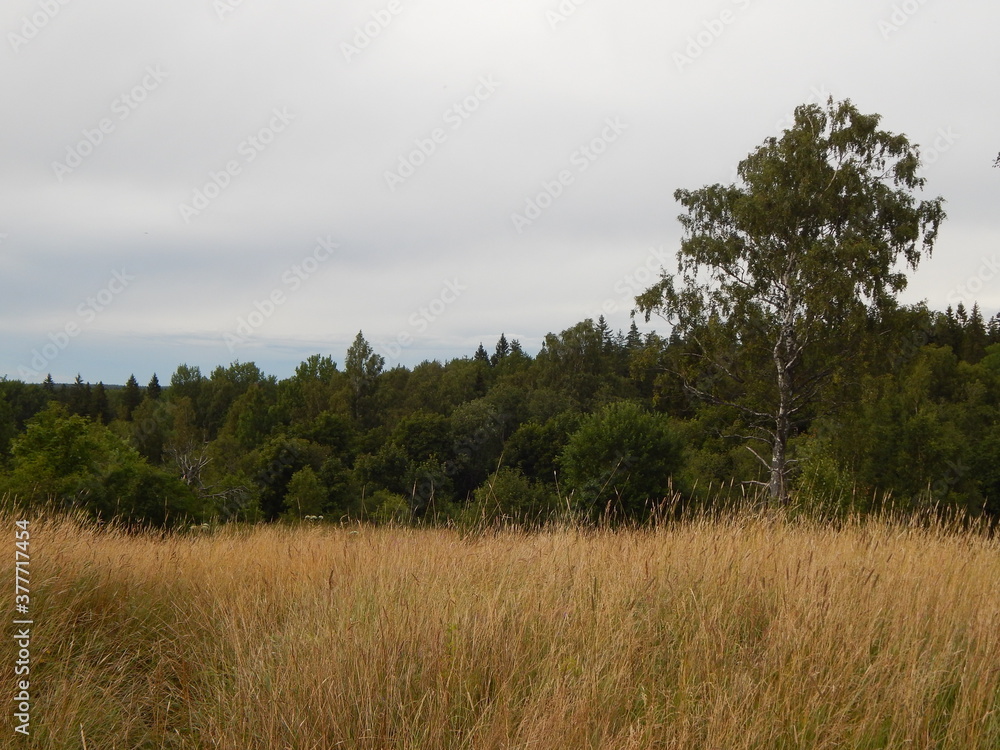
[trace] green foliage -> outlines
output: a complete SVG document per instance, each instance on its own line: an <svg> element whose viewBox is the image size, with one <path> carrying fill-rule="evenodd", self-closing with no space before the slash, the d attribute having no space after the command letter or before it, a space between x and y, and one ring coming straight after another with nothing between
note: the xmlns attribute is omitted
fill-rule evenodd
<svg viewBox="0 0 1000 750"><path fill-rule="evenodd" d="M296 425L294 431L299 437L329 448L337 454L353 455L357 438L356 430L348 417L344 415L327 411L323 411L314 418Z"/></svg>
<svg viewBox="0 0 1000 750"><path fill-rule="evenodd" d="M410 508L406 498L399 494L380 489L365 498L365 506L369 518L379 523L388 523L405 524L411 520Z"/></svg>
<svg viewBox="0 0 1000 750"><path fill-rule="evenodd" d="M560 458L564 488L572 491L576 506L591 515L609 514L613 516L634 519L641 518L670 494L672 476L681 468L682 448L680 441L665 416L648 412L635 402L618 402L610 404L583 418L578 429L573 433Z"/></svg>
<svg viewBox="0 0 1000 750"><path fill-rule="evenodd" d="M245 392L236 398L228 408L224 416L226 431L234 436L239 445L246 450L251 450L263 443L274 430L278 423L278 413L275 407L276 397L276 386L268 381L252 382Z"/></svg>
<svg viewBox="0 0 1000 750"><path fill-rule="evenodd" d="M423 461L411 463L406 475L406 484L409 490L405 494L408 499L412 519L422 519L426 517L439 518L443 509L447 512L454 493L454 484L445 464L432 458Z"/></svg>
<svg viewBox="0 0 1000 750"><path fill-rule="evenodd" d="M322 448L300 439L289 439L276 435L251 454L247 474L253 477L253 482L259 497L259 506L265 520L270 521L276 520L289 510L287 498L290 481L295 474L306 466L316 469L320 467L324 459L324 452Z"/></svg>
<svg viewBox="0 0 1000 750"><path fill-rule="evenodd" d="M558 471L558 458L579 422L579 416L572 412L565 412L542 423L532 420L520 425L507 441L505 445L504 460L506 464L519 470L525 475L547 483L554 482Z"/></svg>
<svg viewBox="0 0 1000 750"><path fill-rule="evenodd" d="M492 522L503 519L526 525L536 525L554 519L561 509L556 493L549 487L530 480L517 468L503 466L474 491L474 501L467 516L471 519Z"/></svg>
<svg viewBox="0 0 1000 750"><path fill-rule="evenodd" d="M26 431L13 442L10 472L2 478L3 490L29 504L55 503L62 507L79 507L104 520L116 518L128 523L167 525L199 517L202 509L195 495L177 478L148 464L138 453L102 425L85 417L69 414L63 405L54 404L29 420Z"/></svg>
<svg viewBox="0 0 1000 750"><path fill-rule="evenodd" d="M17 434L17 425L13 407L3 396L0 396L0 466L2 466L3 459L9 452L10 445Z"/></svg>
<svg viewBox="0 0 1000 750"><path fill-rule="evenodd" d="M170 383L170 395L171 399L188 398L193 405L199 403L201 399L201 390L205 380L202 375L198 366L189 366L185 364L180 364L172 376Z"/></svg>
<svg viewBox="0 0 1000 750"><path fill-rule="evenodd" d="M463 498L469 495L499 464L509 425L508 417L485 398L477 398L459 406L452 413L451 420L454 439L452 450L450 474L454 479L456 493Z"/></svg>
<svg viewBox="0 0 1000 750"><path fill-rule="evenodd" d="M381 355L376 354L364 337L360 330L347 353L345 364L345 371L351 387L351 410L353 418L363 427L373 426L377 418L375 397L385 361Z"/></svg>
<svg viewBox="0 0 1000 750"><path fill-rule="evenodd" d="M996 424L1000 406L1000 374L990 369L986 359L975 365L960 361L949 347L928 345L921 348L895 373L866 379L859 400L836 417L817 421L808 439L809 446L823 445L822 456L828 470L856 487L857 502L865 508L871 499L890 493L896 507L958 506L974 514L995 507L995 469L997 462ZM815 452L810 450L803 465L802 486L823 473Z"/></svg>
<svg viewBox="0 0 1000 750"><path fill-rule="evenodd" d="M787 499L790 491L827 511L876 510L887 495L897 509L942 505L1000 516L1000 316L960 303L942 312L896 304L910 268L932 251L944 213L942 199L920 200L919 151L906 137L879 129L879 117L832 101L797 108L792 127L766 140L738 165L739 182L674 193L684 210L677 270L637 297L638 312L662 315L672 323L670 334L613 331L602 316L547 335L534 359L502 333L491 353L483 343L469 357L388 369L360 331L346 353L343 372L330 355L313 354L283 381L264 375L253 362L217 366L206 379L198 367L180 364L163 394L154 374L144 395L133 375L121 390L87 382L30 384L0 379L0 493L85 507L95 514L167 525L187 512L220 520L267 520L308 515L412 523L508 519L533 523L552 514L640 519L674 487L684 488L685 503L712 504L757 483L768 485L773 497ZM555 498L570 493L568 509Z"/></svg>
<svg viewBox="0 0 1000 750"><path fill-rule="evenodd" d="M153 401L158 401L162 393L162 389L157 376L154 372L147 386L146 396Z"/></svg>
<svg viewBox="0 0 1000 750"><path fill-rule="evenodd" d="M860 339L869 334L872 322L895 308L895 295L907 285L899 263L915 269L922 256L931 252L944 216L942 198L917 202L913 193L923 188L918 150L906 137L878 129L880 116L862 114L848 101L834 103L832 99L825 106L807 105L796 108L794 125L778 137L770 137L738 165L742 185L712 185L696 190L676 190L675 197L687 211L679 217L684 229L676 276L668 274L636 299L647 318L654 312L672 320L681 355L670 366L687 389L709 402L730 404L739 409L748 427L769 440L770 491L773 498L787 498L787 441L810 418L812 406L828 397L824 387L837 375L857 369Z"/></svg>
<svg viewBox="0 0 1000 750"><path fill-rule="evenodd" d="M249 391L252 386L265 383L267 379L254 363L241 363L236 361L227 368L220 366L213 371L211 376L200 388L200 399L194 403L199 417L198 423L206 430L209 437L214 437L225 422L234 402ZM257 425L250 424L246 427L242 437L251 443L256 436ZM273 378L268 383L273 386ZM250 419L255 419L257 415L252 415Z"/></svg>
<svg viewBox="0 0 1000 750"><path fill-rule="evenodd" d="M119 417L127 421L132 420L132 412L138 407L142 400L143 396L137 381L134 375L130 375L122 391L119 402Z"/></svg>
<svg viewBox="0 0 1000 750"><path fill-rule="evenodd" d="M409 494L409 489L406 485L406 478L410 468L410 462L402 448L392 443L386 443L373 454L366 453L358 456L355 462L355 471L359 481L365 489L371 486L369 490L385 489L396 494Z"/></svg>
<svg viewBox="0 0 1000 750"><path fill-rule="evenodd" d="M165 403L146 397L132 413L132 419L129 428L128 436L132 444L145 459L155 465L162 461L169 429L172 422L171 410Z"/></svg>
<svg viewBox="0 0 1000 750"><path fill-rule="evenodd" d="M338 455L334 455L327 458L323 463L319 472L319 476L327 490L328 501L327 508L328 513L335 519L360 518L363 510L361 501L363 489L356 476L344 458Z"/></svg>
<svg viewBox="0 0 1000 750"><path fill-rule="evenodd" d="M288 508L288 514L296 518L301 519L307 516L317 516L323 514L327 509L327 490L320 479L310 466L305 466L293 474L289 482L285 499L285 503Z"/></svg>
<svg viewBox="0 0 1000 750"><path fill-rule="evenodd" d="M389 439L401 448L411 461L420 461L435 456L442 459L448 456L452 441L451 424L449 419L441 415L420 410L404 417L395 428Z"/></svg>

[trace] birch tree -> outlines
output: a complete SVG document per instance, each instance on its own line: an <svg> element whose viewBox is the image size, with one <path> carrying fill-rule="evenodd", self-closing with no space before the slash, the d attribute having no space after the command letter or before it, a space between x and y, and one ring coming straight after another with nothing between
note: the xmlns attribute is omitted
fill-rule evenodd
<svg viewBox="0 0 1000 750"><path fill-rule="evenodd" d="M794 124L777 137L769 137L739 164L737 183L676 191L674 196L687 212L678 217L684 229L675 273L662 272L659 281L635 300L648 321L653 312L673 323L673 341L683 343L685 358L674 370L686 389L701 399L735 408L750 429L746 444L767 468L769 497L782 503L788 499L788 441L823 395L824 385L859 358L858 337L895 308L895 295L906 287L906 268L915 269L923 256L931 254L944 216L943 199L917 200L926 180L919 175L920 149L904 136L879 129L880 115L862 115L850 101L834 102L832 98L824 105L802 105L795 110Z"/></svg>

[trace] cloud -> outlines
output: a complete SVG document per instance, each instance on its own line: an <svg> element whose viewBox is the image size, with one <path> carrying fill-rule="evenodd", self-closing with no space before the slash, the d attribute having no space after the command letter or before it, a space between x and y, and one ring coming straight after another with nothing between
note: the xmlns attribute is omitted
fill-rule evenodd
<svg viewBox="0 0 1000 750"><path fill-rule="evenodd" d="M81 332L57 359L62 372L115 383L147 365L162 372L185 360L224 365L233 356L222 341L312 248L317 236L336 238L341 250L258 326L239 354L288 376L297 359L321 349L340 359L359 328L374 340L392 342L403 332L414 335L399 361L468 355L504 330L530 345L617 300L609 321L627 327L628 315L613 285L646 262L651 246L675 250L679 235L673 190L732 179L735 164L820 90L884 115L883 125L932 147L942 131L960 134L926 168L930 193L946 195L949 214L935 258L915 275L909 291L938 306L998 240L994 206L997 101L987 95L1000 56L991 38L1000 10L988 2L926 3L886 39L878 22L894 12L893 2L793 3L789 0L659 3L652 0L494 3L483 0L385 0L326 6L299 0L188 0L168 5L105 0L56 4L19 0L0 11L6 43L0 86L6 93L4 144L0 159L0 272L2 280L0 371L11 375L119 268L135 269L137 280L93 326ZM574 179L520 235L510 220L566 169ZM469 288L422 332L409 319L456 278ZM603 133L609 118L629 125L582 173L572 156ZM30 40L14 49L9 38L44 7L59 7ZM679 71L673 56L694 41L702 46L696 60ZM73 153L81 159L61 180L52 165ZM187 222L180 206L193 206L198 192L213 194ZM980 291L984 306L999 304L995 280ZM393 186L385 178L408 162L413 173ZM431 138L434 152L410 156Z"/></svg>

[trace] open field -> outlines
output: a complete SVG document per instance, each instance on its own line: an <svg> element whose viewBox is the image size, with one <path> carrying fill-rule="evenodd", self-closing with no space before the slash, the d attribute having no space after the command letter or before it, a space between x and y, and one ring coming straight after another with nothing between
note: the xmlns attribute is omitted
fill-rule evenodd
<svg viewBox="0 0 1000 750"><path fill-rule="evenodd" d="M31 523L32 719L30 741L13 733L8 715L0 747L60 748L550 748L997 748L1000 740L1000 543L983 535L875 521L830 527L744 514L728 520L697 519L658 530L462 534L456 531L388 528L274 527L165 536L99 531L64 518L40 518ZM0 650L11 695L16 648L8 637ZM3 574L13 580L13 532Z"/></svg>

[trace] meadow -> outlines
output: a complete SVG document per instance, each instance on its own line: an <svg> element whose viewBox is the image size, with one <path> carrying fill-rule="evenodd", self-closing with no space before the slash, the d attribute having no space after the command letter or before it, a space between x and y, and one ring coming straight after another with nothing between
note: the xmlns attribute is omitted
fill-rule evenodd
<svg viewBox="0 0 1000 750"><path fill-rule="evenodd" d="M1000 542L982 530L884 518L824 523L751 510L728 516L699 516L649 529L553 528L532 532L299 524L135 534L53 514L31 522L32 722L28 740L6 728L0 746L74 749L179 748L269 749L386 748L997 748L1000 740ZM0 648L4 665L14 665L17 648L8 637ZM13 532L3 574L13 577ZM13 666L4 666L8 692L14 693ZM16 518L6 512L1 524L13 530Z"/></svg>

